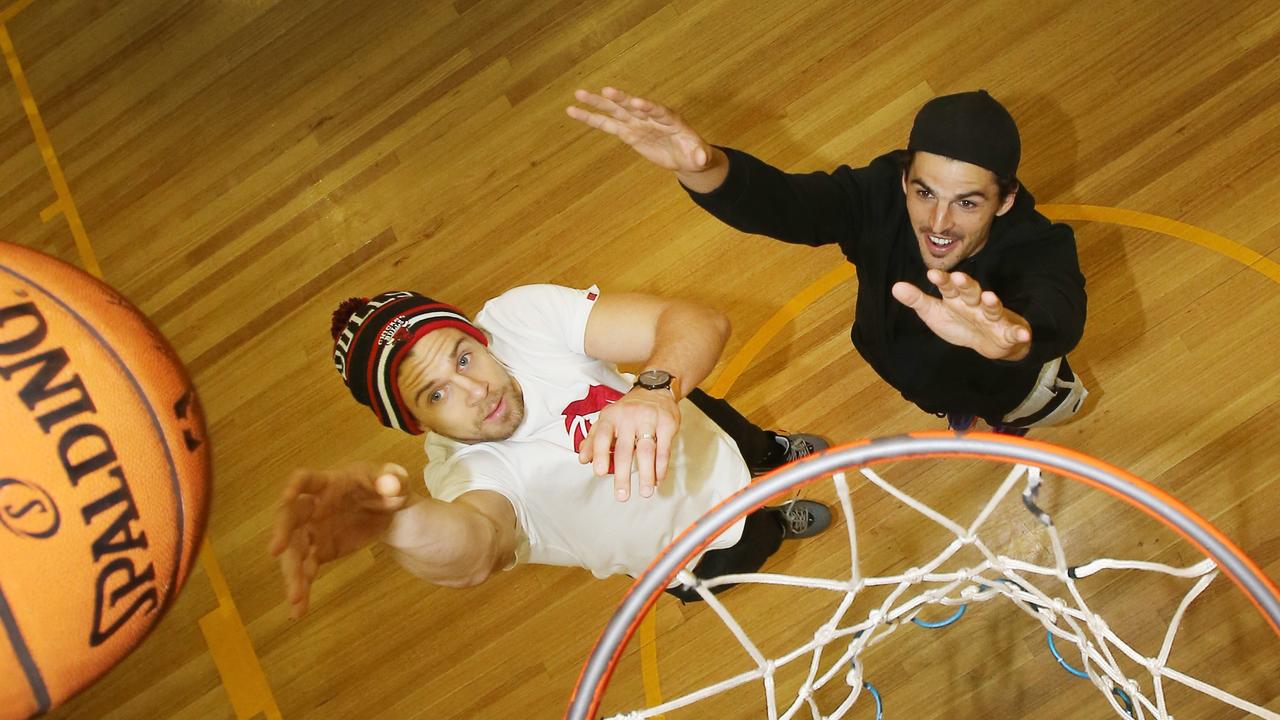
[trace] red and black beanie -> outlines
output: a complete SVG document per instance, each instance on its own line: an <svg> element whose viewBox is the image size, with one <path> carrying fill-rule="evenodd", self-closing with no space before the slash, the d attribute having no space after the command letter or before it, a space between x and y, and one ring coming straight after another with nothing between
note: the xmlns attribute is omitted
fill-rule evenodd
<svg viewBox="0 0 1280 720"><path fill-rule="evenodd" d="M487 346L487 337L457 308L414 292L393 290L370 298L350 298L342 303L332 315L331 334L335 340L333 362L356 401L371 408L378 420L385 426L402 430L417 435L423 432L401 396L397 381L398 367L414 344L427 333L445 327L457 328Z"/></svg>

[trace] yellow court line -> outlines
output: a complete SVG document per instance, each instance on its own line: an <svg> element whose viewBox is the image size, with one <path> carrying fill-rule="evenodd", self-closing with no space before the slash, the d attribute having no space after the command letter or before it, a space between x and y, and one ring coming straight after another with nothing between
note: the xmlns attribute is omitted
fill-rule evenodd
<svg viewBox="0 0 1280 720"><path fill-rule="evenodd" d="M767 346L782 329L806 308L818 299L855 275L855 268L847 263L842 263L802 290L767 320L733 357L706 392L716 397L723 397L760 352ZM643 619L639 629L641 674L647 703L652 707L662 703L656 639L656 612L652 609Z"/></svg>
<svg viewBox="0 0 1280 720"><path fill-rule="evenodd" d="M656 641L656 611L651 610L642 620L639 630L640 651L643 683L647 705L651 708L662 703L662 697L659 675L657 671L658 661L658 655ZM665 716L661 714L655 716L655 720L664 720ZM645 672L648 668L652 672Z"/></svg>
<svg viewBox="0 0 1280 720"><path fill-rule="evenodd" d="M201 564L210 581L219 607L201 618L199 623L225 688L238 718L242 720L264 713L270 720L279 720L281 715L211 545L206 537L200 554ZM85 269L100 280L103 274L80 217L51 141L25 76L6 26L0 20L0 45L57 196L55 203L41 211L40 216L45 223L60 214L66 218ZM2 11L0 18L6 21L29 4L31 0L21 0Z"/></svg>
<svg viewBox="0 0 1280 720"><path fill-rule="evenodd" d="M199 624L238 719L244 720L262 713L270 720L282 720L282 716L234 601L209 539L205 537L200 554L202 565L219 601L219 608L201 617Z"/></svg>
<svg viewBox="0 0 1280 720"><path fill-rule="evenodd" d="M1039 210L1048 217L1057 221L1077 220L1103 222L1161 233L1196 244L1233 259L1280 284L1280 264L1256 252L1241 244L1193 225L1151 214L1119 208L1088 205L1048 204L1039 206Z"/></svg>
<svg viewBox="0 0 1280 720"><path fill-rule="evenodd" d="M33 0L18 0L0 12L0 24L6 23L15 17L19 13L35 1Z"/></svg>
<svg viewBox="0 0 1280 720"><path fill-rule="evenodd" d="M856 271L850 263L842 263L802 290L774 314L746 343L734 356L707 391L712 396L723 397L764 347L769 344L782 328L813 302L840 284L852 278Z"/></svg>
<svg viewBox="0 0 1280 720"><path fill-rule="evenodd" d="M1157 232L1196 244L1233 259L1280 284L1280 264L1238 243L1198 227L1152 214L1111 207L1084 205L1048 204L1037 206L1043 214L1056 221L1090 221L1103 222ZM745 369L784 326L820 297L856 275L852 264L842 263L802 290L774 314L747 342L732 359L707 392L716 397L724 397ZM647 701L651 707L661 703L660 680L656 642L656 613L651 609L641 624L641 670Z"/></svg>
<svg viewBox="0 0 1280 720"><path fill-rule="evenodd" d="M0 22L0 45L17 89L57 197L55 204L40 214L43 221L48 222L55 214L62 214L66 219L85 268L96 277L102 278L103 274L93 251L64 175L55 153L46 128L40 115L6 26Z"/></svg>

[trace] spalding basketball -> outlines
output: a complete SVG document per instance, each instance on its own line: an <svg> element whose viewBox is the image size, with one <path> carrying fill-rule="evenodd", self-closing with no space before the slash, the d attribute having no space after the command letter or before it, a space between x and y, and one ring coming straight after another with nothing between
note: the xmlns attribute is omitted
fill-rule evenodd
<svg viewBox="0 0 1280 720"><path fill-rule="evenodd" d="M139 644L164 613L189 574L203 533L209 498L210 460L203 420L193 387L171 346L136 308L111 288L78 269L33 250L0 241L0 718L24 718L49 710L96 680Z"/></svg>

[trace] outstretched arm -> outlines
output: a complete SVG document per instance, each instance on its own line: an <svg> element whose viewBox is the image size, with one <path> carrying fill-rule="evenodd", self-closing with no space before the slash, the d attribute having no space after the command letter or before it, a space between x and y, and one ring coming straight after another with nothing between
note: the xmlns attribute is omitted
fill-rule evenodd
<svg viewBox="0 0 1280 720"><path fill-rule="evenodd" d="M575 99L590 110L572 105L565 110L569 116L601 131L616 136L642 156L659 167L674 171L685 186L699 193L710 193L723 183L728 171L728 159L723 151L708 144L675 111L653 101L633 96L616 88L604 87L599 94L580 89L575 92Z"/></svg>
<svg viewBox="0 0 1280 720"><path fill-rule="evenodd" d="M479 584L514 561L517 538L517 521L511 502L499 493L488 491L469 491L449 503L426 497L398 513L383 540L395 553L397 561L412 573L435 584L450 587L471 587Z"/></svg>
<svg viewBox="0 0 1280 720"><path fill-rule="evenodd" d="M989 359L1015 361L1025 358L1029 352L1032 338L1031 328L1026 319L1004 307L999 298L992 291L983 291L976 281L965 273L929 269L928 278L941 291L941 299L930 296L910 283L900 282L894 284L890 291L896 299L914 310L921 319L936 335L952 344L970 348Z"/></svg>
<svg viewBox="0 0 1280 720"><path fill-rule="evenodd" d="M283 491L268 551L279 560L286 591L295 619L306 613L311 588L322 566L383 539L405 545L399 549L417 561L411 571L441 585L462 586L478 584L512 555L515 545L515 516L506 498L471 497L494 493L467 493L451 504L407 493L404 468L390 464L355 463L341 468L319 471L302 469L294 472Z"/></svg>
<svg viewBox="0 0 1280 720"><path fill-rule="evenodd" d="M608 474L611 447L616 471L614 479L617 499L626 501L630 496L630 469L633 458L637 465L640 496L649 497L666 476L672 444L680 424L679 400L700 383L713 368L730 334L729 319L717 310L688 301L638 294L601 294L588 319L584 347L587 355L610 362L642 364L645 369L662 369L677 378L670 391L635 388L600 413L580 451L580 462L592 462L597 476Z"/></svg>
<svg viewBox="0 0 1280 720"><path fill-rule="evenodd" d="M728 151L708 144L678 113L663 105L607 86L598 94L583 89L575 92L575 99L584 107L570 106L566 111L570 117L618 138L656 166L673 171L696 203L725 223L744 232L768 236L786 242L815 246L841 242L847 257L856 262L852 243L858 211L847 167L834 173L819 172L799 174L786 173L741 151Z"/></svg>

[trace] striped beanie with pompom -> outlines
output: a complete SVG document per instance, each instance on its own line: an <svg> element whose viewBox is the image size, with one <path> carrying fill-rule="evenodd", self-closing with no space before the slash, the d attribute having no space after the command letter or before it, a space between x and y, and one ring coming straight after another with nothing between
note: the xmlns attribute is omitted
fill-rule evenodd
<svg viewBox="0 0 1280 720"><path fill-rule="evenodd" d="M370 298L350 298L342 302L332 315L331 331L334 341L334 364L354 398L371 409L383 425L417 435L423 432L400 394L397 381L399 366L414 344L429 332L446 327L458 329L487 346L487 337L457 308L414 292L393 290Z"/></svg>

